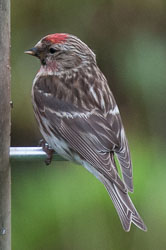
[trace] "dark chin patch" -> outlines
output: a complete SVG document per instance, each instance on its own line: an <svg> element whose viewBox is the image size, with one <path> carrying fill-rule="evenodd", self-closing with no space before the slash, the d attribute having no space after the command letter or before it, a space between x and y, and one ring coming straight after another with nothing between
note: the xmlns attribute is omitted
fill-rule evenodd
<svg viewBox="0 0 166 250"><path fill-rule="evenodd" d="M46 65L46 60L44 59L42 59L41 62L42 65Z"/></svg>

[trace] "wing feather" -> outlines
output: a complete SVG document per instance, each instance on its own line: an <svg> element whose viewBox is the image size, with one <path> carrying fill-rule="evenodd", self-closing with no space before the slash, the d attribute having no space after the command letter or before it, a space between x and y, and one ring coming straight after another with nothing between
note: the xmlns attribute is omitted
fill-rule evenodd
<svg viewBox="0 0 166 250"><path fill-rule="evenodd" d="M51 77L38 80L35 84L34 91L34 100L36 104L36 107L40 113L44 115L50 123L50 128L61 136L70 146L77 153L90 164L106 178L117 184L122 191L127 192L126 185L129 190L132 190L132 169L128 145L119 113L115 102L113 96L111 96L114 104L111 111L104 115L103 110L98 107L88 110L69 101L65 99L62 93L64 89L61 90L61 98L56 97L56 91L57 87L50 87L50 84L59 84L59 80L53 76ZM112 156L115 152L120 163L125 184L123 182L120 178L114 161ZM60 83L62 88L62 83Z"/></svg>

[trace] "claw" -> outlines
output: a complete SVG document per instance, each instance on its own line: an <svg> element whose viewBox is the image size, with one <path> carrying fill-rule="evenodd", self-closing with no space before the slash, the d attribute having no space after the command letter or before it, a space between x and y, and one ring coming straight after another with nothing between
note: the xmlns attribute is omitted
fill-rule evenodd
<svg viewBox="0 0 166 250"><path fill-rule="evenodd" d="M48 165L51 163L53 156L54 150L48 145L49 144L44 141L46 140L41 139L39 142L39 146L41 146L44 152L47 154L47 158L45 160L45 164Z"/></svg>

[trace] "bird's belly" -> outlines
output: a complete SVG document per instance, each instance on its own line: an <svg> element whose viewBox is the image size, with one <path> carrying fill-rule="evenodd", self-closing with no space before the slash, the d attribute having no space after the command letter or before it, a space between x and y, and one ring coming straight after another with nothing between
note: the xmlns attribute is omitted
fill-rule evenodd
<svg viewBox="0 0 166 250"><path fill-rule="evenodd" d="M66 141L61 138L55 133L53 133L50 129L49 123L48 120L43 117L42 122L42 124L39 120L39 118L40 117L36 116L39 125L39 129L41 133L45 140L51 148L55 150L59 155L68 160L73 160L72 153L70 148Z"/></svg>
<svg viewBox="0 0 166 250"><path fill-rule="evenodd" d="M74 160L72 156L72 153L68 145L63 139L59 139L59 138L52 134L53 135L49 135L45 133L41 130L40 130L44 138L50 147L56 151L56 153L57 153L64 158L68 160Z"/></svg>

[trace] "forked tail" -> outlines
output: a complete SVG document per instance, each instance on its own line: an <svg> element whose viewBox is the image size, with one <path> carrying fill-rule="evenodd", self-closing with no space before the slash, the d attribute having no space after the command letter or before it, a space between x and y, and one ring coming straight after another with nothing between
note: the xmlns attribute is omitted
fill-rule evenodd
<svg viewBox="0 0 166 250"><path fill-rule="evenodd" d="M147 231L146 225L144 223L142 219L138 213L128 194L123 192L113 183L104 178L105 179L101 178L103 179L101 180L105 186L113 202L118 214L121 221L123 227L125 231L129 231L130 230L131 222L133 223L139 228L144 231Z"/></svg>

